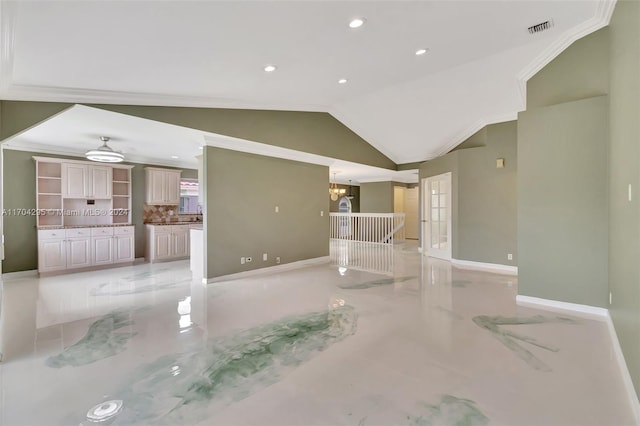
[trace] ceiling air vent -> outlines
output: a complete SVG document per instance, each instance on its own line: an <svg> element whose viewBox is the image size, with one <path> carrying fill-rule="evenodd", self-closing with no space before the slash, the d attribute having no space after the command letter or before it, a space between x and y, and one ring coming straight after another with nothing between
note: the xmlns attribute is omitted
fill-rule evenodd
<svg viewBox="0 0 640 426"><path fill-rule="evenodd" d="M553 22L552 20L548 20L541 23L528 27L528 30L530 34L534 34L539 33L545 31L549 29L553 26Z"/></svg>

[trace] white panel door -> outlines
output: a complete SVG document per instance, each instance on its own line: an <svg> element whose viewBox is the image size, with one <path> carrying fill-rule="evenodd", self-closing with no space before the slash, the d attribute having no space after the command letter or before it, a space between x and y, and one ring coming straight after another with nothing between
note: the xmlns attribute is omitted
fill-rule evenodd
<svg viewBox="0 0 640 426"><path fill-rule="evenodd" d="M168 258L172 256L172 233L156 233L154 237L154 259L161 259Z"/></svg>
<svg viewBox="0 0 640 426"><path fill-rule="evenodd" d="M68 198L85 198L88 190L90 189L85 186L88 180L88 166L84 165L69 163L63 163L61 171L62 173L62 196Z"/></svg>
<svg viewBox="0 0 640 426"><path fill-rule="evenodd" d="M189 256L189 230L187 225L186 229L177 229L172 231L173 247L173 256L178 257L184 257Z"/></svg>
<svg viewBox="0 0 640 426"><path fill-rule="evenodd" d="M112 168L103 166L92 166L90 169L90 174L89 185L90 189L87 196L97 199L110 199L112 194Z"/></svg>
<svg viewBox="0 0 640 426"><path fill-rule="evenodd" d="M424 209L423 216L427 221L422 223L425 231L423 244L423 248L428 256L447 260L451 260L452 249L451 240L451 172L440 175L423 179L424 195Z"/></svg>
<svg viewBox="0 0 640 426"><path fill-rule="evenodd" d="M114 263L125 262L130 262L134 261L134 235L120 235L115 237L114 258Z"/></svg>
<svg viewBox="0 0 640 426"><path fill-rule="evenodd" d="M67 268L74 268L85 267L91 265L91 249L90 238L75 238L67 240Z"/></svg>
<svg viewBox="0 0 640 426"><path fill-rule="evenodd" d="M92 260L95 265L109 264L113 263L113 237L110 235L106 236L98 237L92 237L93 250L92 253Z"/></svg>
<svg viewBox="0 0 640 426"><path fill-rule="evenodd" d="M62 239L52 239L50 240L40 240L38 247L38 253L39 257L38 270L41 272L46 272L66 269L66 242Z"/></svg>
<svg viewBox="0 0 640 426"><path fill-rule="evenodd" d="M169 171L165 173L165 179L166 202L169 204L173 204L178 205L180 202L180 172L175 172Z"/></svg>

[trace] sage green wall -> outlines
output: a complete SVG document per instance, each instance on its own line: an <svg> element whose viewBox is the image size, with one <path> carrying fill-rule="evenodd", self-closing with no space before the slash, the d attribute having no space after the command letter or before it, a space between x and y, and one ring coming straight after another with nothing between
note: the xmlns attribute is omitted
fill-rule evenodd
<svg viewBox="0 0 640 426"><path fill-rule="evenodd" d="M35 163L32 158L33 155L41 155L36 153L10 150L4 149L3 154L3 199L4 209L36 209L36 178ZM37 269L37 239L36 216L16 216L4 215L3 222L5 241L5 258L2 262L2 272L4 273Z"/></svg>
<svg viewBox="0 0 640 426"><path fill-rule="evenodd" d="M250 154L206 146L204 159L206 178L205 230L207 240L206 277L211 278L276 265L275 258L279 255L282 264L329 255L329 198L328 193L329 171L328 167ZM240 257L252 256L253 262L241 265ZM268 253L268 261L262 261L262 253ZM277 205L280 212L274 212Z"/></svg>
<svg viewBox="0 0 640 426"><path fill-rule="evenodd" d="M4 209L36 209L35 163L32 157L37 156L83 160L83 158L4 149L3 154L3 187ZM38 260L37 251L37 233L35 216L12 216L4 215L5 257L2 264L2 272L5 273L37 269ZM135 254L137 258L144 256L145 244L145 229L142 216L144 201L146 196L144 167L153 166L145 164L134 164L132 171L132 223L135 227ZM197 170L190 169L183 169L183 177L197 177Z"/></svg>
<svg viewBox="0 0 640 426"><path fill-rule="evenodd" d="M517 266L517 200L516 191L517 159L517 123L513 121L487 126L462 143L459 148L441 157L425 162L420 169L420 180L448 172L452 172L452 258L461 260ZM501 169L496 168L496 158L505 158L505 167ZM420 193L421 218L424 201ZM509 253L513 255L512 260L506 259Z"/></svg>
<svg viewBox="0 0 640 426"><path fill-rule="evenodd" d="M618 1L610 25L610 96L609 205L609 288L612 294L612 303L609 308L621 346L637 392L640 393L640 320L640 218L640 35L640 3L636 1ZM628 184L632 184L633 196L630 203L627 194Z"/></svg>
<svg viewBox="0 0 640 426"><path fill-rule="evenodd" d="M458 259L486 263L509 265L514 266L518 264L517 249L517 121L488 125L481 131L486 146L462 149L458 153L458 192L457 253ZM505 168L496 168L496 158L505 158ZM512 260L508 260L508 254L512 254Z"/></svg>
<svg viewBox="0 0 640 426"><path fill-rule="evenodd" d="M284 111L230 109L116 105L90 105L89 106L124 114L239 138L334 158L396 170L396 164L370 145L328 113ZM2 121L9 124L0 129L0 136L4 139L30 127L71 106L71 104L36 102L2 101L1 117Z"/></svg>
<svg viewBox="0 0 640 426"><path fill-rule="evenodd" d="M607 303L608 214L607 197L608 102L606 95L588 99L528 110L519 114L518 130L518 251L520 255L518 287L519 294L574 303L605 307Z"/></svg>
<svg viewBox="0 0 640 426"><path fill-rule="evenodd" d="M459 152L451 152L443 156L424 162L421 166L419 172L420 184L424 184L423 180L429 177L435 176L449 172L452 172L452 196L451 205L452 227L451 232L452 258L459 259L458 250L459 249L458 238L459 234L458 227L459 218L458 213L459 206L458 187L459 169L458 164ZM419 219L424 218L424 206L423 191L420 189L419 212ZM426 248L422 238L424 233L422 229L424 222L420 222L421 226L420 231L420 247Z"/></svg>
<svg viewBox="0 0 640 426"><path fill-rule="evenodd" d="M393 187L393 183L389 181L385 182L381 182L361 183L360 188L360 211L364 213L394 213Z"/></svg>
<svg viewBox="0 0 640 426"><path fill-rule="evenodd" d="M608 66L609 60L609 28L603 28L575 42L530 79L527 83L527 110L534 108L608 94L609 78Z"/></svg>

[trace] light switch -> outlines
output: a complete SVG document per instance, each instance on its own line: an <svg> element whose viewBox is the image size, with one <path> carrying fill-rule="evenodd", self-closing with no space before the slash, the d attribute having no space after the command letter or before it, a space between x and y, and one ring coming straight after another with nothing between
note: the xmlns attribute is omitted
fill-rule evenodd
<svg viewBox="0 0 640 426"><path fill-rule="evenodd" d="M278 213L279 211L279 206L275 206L275 212Z"/></svg>
<svg viewBox="0 0 640 426"><path fill-rule="evenodd" d="M505 164L505 159L503 158L497 158L496 161L496 168L504 168Z"/></svg>

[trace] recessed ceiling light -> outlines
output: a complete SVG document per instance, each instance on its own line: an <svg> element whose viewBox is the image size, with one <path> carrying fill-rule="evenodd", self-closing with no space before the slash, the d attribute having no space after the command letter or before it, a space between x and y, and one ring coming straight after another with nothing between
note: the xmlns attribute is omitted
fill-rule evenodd
<svg viewBox="0 0 640 426"><path fill-rule="evenodd" d="M427 54L428 49L425 49L424 48L416 50L415 55L420 56L425 54L426 52Z"/></svg>
<svg viewBox="0 0 640 426"><path fill-rule="evenodd" d="M348 80L344 78L340 79L338 81L339 84L346 84Z"/></svg>
<svg viewBox="0 0 640 426"><path fill-rule="evenodd" d="M351 20L349 24L349 27L353 29L358 28L364 25L365 21L365 19L363 18L355 18Z"/></svg>
<svg viewBox="0 0 640 426"><path fill-rule="evenodd" d="M178 159L179 157L174 155L170 157L173 159Z"/></svg>
<svg viewBox="0 0 640 426"><path fill-rule="evenodd" d="M264 71L267 72L273 72L278 68L274 65L267 65L264 67Z"/></svg>

